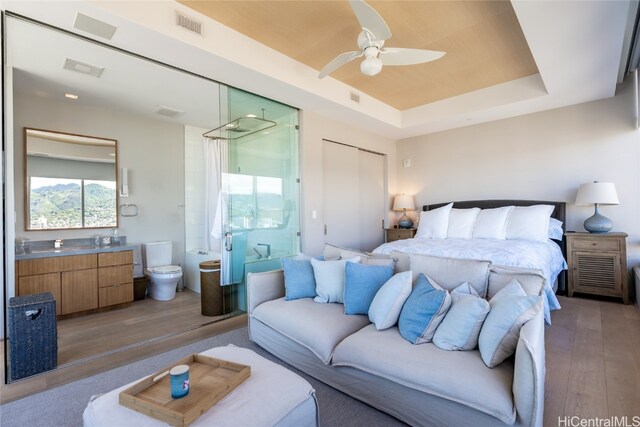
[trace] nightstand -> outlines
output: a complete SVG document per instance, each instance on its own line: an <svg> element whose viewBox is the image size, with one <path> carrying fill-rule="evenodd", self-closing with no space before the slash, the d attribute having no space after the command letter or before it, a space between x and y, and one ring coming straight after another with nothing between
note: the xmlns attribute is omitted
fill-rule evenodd
<svg viewBox="0 0 640 427"><path fill-rule="evenodd" d="M598 234L579 232L565 232L567 247L568 279L568 297L572 296L574 292L615 297L621 297L625 305L630 303L628 286L628 278L626 252L626 233L608 233Z"/></svg>
<svg viewBox="0 0 640 427"><path fill-rule="evenodd" d="M404 239L413 238L415 235L417 230L412 228L413 229L391 228L385 229L386 242L390 242Z"/></svg>

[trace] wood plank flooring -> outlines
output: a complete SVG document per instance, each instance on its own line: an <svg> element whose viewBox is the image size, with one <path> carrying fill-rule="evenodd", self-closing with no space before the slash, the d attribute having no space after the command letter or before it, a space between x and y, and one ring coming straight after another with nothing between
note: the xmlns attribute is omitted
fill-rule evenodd
<svg viewBox="0 0 640 427"><path fill-rule="evenodd" d="M635 416L640 416L640 314L635 306L592 299L559 297L562 310L552 312L552 326L547 327L545 339L546 355L546 373L544 426L569 425L559 423L560 418L576 416L585 419L620 417L626 416L630 424Z"/></svg>
<svg viewBox="0 0 640 427"><path fill-rule="evenodd" d="M58 333L58 366L64 365L163 336L189 330L225 318L225 316L210 317L201 315L200 294L187 290L175 294L176 298L170 301L159 301L149 298L135 302L127 307L57 321Z"/></svg>

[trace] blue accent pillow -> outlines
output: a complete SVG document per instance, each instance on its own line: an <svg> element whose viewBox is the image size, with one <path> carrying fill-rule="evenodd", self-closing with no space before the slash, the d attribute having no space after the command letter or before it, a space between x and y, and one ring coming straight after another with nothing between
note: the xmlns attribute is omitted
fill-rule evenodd
<svg viewBox="0 0 640 427"><path fill-rule="evenodd" d="M390 266L368 265L351 262L347 262L345 269L344 313L348 315L359 314L368 314L369 309L374 298L379 289L393 276L394 268Z"/></svg>
<svg viewBox="0 0 640 427"><path fill-rule="evenodd" d="M401 336L413 344L421 344L431 341L438 326L446 314L451 304L451 298L449 293L423 274L420 274L415 283L414 288L403 307L398 321L399 331Z"/></svg>
<svg viewBox="0 0 640 427"><path fill-rule="evenodd" d="M300 260L286 258L282 258L281 261L284 272L285 280L285 300L293 300L303 298L312 298L316 296L316 284L314 276L314 272L310 259Z"/></svg>

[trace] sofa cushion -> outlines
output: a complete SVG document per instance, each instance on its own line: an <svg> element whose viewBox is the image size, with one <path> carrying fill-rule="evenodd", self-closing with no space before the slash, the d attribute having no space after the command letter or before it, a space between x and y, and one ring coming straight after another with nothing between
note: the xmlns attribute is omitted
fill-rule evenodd
<svg viewBox="0 0 640 427"><path fill-rule="evenodd" d="M346 259L356 257L360 257L360 263L371 265L395 266L395 259L389 255L379 254L373 254L353 249L345 248L327 243L325 243L323 254L323 260L335 260Z"/></svg>
<svg viewBox="0 0 640 427"><path fill-rule="evenodd" d="M515 414L512 389L513 377L513 364L509 361L491 370L485 366L478 351L452 352L439 349L432 344L413 346L400 336L396 327L377 332L374 325L370 325L343 340L335 350L332 362L333 366L350 366L384 378L410 388L457 402L493 416L507 424L514 424Z"/></svg>
<svg viewBox="0 0 640 427"><path fill-rule="evenodd" d="M445 317L439 326L433 338L433 343L438 347L445 350L472 350L476 348L478 344L478 338L483 324L490 308L489 303L484 298L480 298L471 285L465 282L451 292L452 303L450 308Z"/></svg>
<svg viewBox="0 0 640 427"><path fill-rule="evenodd" d="M281 298L261 304L253 310L251 316L261 322L308 349L313 353L326 365L330 362L334 349L339 342L368 324L369 320L367 316L359 315L344 315L342 304L328 304L316 303L310 298L299 299L290 301Z"/></svg>
<svg viewBox="0 0 640 427"><path fill-rule="evenodd" d="M412 275L410 271L406 271L395 275L384 284L376 294L372 302L368 312L369 318L378 330L390 328L396 324L403 306L412 291Z"/></svg>
<svg viewBox="0 0 640 427"><path fill-rule="evenodd" d="M347 262L345 269L344 313L349 315L358 314L368 314L369 308L377 292L393 274L393 266L369 265L364 265L357 263Z"/></svg>
<svg viewBox="0 0 640 427"><path fill-rule="evenodd" d="M431 341L436 330L449 308L451 303L450 294L431 279L421 273L416 282L413 290L402 308L398 322L400 334L407 340L413 344L421 344Z"/></svg>
<svg viewBox="0 0 640 427"><path fill-rule="evenodd" d="M490 261L462 259L451 258L417 254L410 254L410 268L413 273L414 280L422 273L437 282L444 289L451 291L464 282L467 282L473 286L479 296L485 297L487 287Z"/></svg>
<svg viewBox="0 0 640 427"><path fill-rule="evenodd" d="M488 285L486 298L489 300L500 290L509 284L514 279L518 281L527 295L532 296L542 295L545 287L546 279L542 271L537 269L533 269L513 267L504 267L491 265L489 273Z"/></svg>
<svg viewBox="0 0 640 427"><path fill-rule="evenodd" d="M316 294L315 301L321 303L342 303L344 295L345 271L345 266L347 261L355 262L359 262L360 257L356 257L347 259L323 261L312 259L311 262L314 272L314 276L316 285Z"/></svg>
<svg viewBox="0 0 640 427"><path fill-rule="evenodd" d="M502 289L489 301L490 311L482 327L479 338L479 348L483 361L488 367L492 368L498 365L515 352L519 337L521 327L530 320L543 308L543 296L528 296L516 279Z"/></svg>
<svg viewBox="0 0 640 427"><path fill-rule="evenodd" d="M285 293L287 301L301 298L312 298L316 296L316 285L314 275L314 271L310 259L294 259L282 258L281 263L283 268L285 279Z"/></svg>

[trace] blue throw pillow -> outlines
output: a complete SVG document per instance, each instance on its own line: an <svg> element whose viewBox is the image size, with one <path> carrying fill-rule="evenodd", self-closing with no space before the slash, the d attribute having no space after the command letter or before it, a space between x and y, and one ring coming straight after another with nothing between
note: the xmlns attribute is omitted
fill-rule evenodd
<svg viewBox="0 0 640 427"><path fill-rule="evenodd" d="M281 261L284 272L285 280L285 300L293 300L303 298L312 298L316 296L316 285L314 275L314 271L310 260L298 260L286 258L282 258Z"/></svg>
<svg viewBox="0 0 640 427"><path fill-rule="evenodd" d="M401 336L413 344L419 344L431 341L438 326L447 312L451 304L451 298L448 292L443 289L432 280L427 278L424 274L420 274L415 283L414 288L403 307L398 321L399 331Z"/></svg>
<svg viewBox="0 0 640 427"><path fill-rule="evenodd" d="M345 269L344 311L344 313L349 315L356 314L368 314L369 309L374 298L379 289L393 276L394 267L390 266L368 265L351 262L347 262Z"/></svg>

